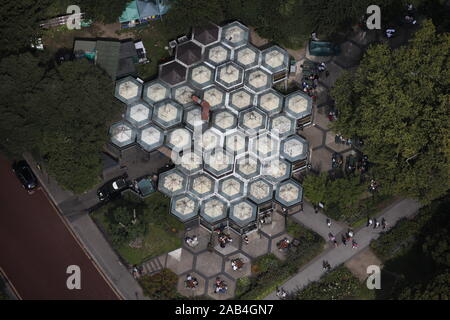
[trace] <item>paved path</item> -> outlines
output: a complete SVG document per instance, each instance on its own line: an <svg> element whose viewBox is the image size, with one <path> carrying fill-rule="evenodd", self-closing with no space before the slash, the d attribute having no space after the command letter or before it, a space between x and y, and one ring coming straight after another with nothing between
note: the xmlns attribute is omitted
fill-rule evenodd
<svg viewBox="0 0 450 320"><path fill-rule="evenodd" d="M340 265L350 259L360 251L368 246L372 240L377 239L382 231L381 227L377 229L362 227L355 231L354 239L359 245L359 249L352 249L351 244L343 245L341 241L338 247L329 249L303 267L298 273L284 284L281 287L288 292L303 288L311 282L319 280L324 273L322 266L322 261L325 260L329 262L333 268ZM396 202L384 210L378 216L380 220L383 216L388 223L388 228L392 227L399 220L405 217L411 217L419 210L420 205L417 201L409 199L404 199ZM319 214L315 216L314 211L309 209L305 206L304 213L297 214L296 219L321 235L328 234L325 222L320 222L323 217ZM269 300L277 299L275 291L264 299ZM347 232L345 228L335 226L334 231ZM335 238L340 239L340 234Z"/></svg>

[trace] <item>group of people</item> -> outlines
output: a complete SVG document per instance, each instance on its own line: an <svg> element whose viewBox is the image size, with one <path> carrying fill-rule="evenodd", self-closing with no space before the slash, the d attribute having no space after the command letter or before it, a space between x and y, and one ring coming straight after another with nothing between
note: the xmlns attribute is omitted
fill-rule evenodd
<svg viewBox="0 0 450 320"><path fill-rule="evenodd" d="M186 281L185 282L186 288L193 289L197 288L197 287L199 283L197 279L198 278L192 277L189 273L186 277Z"/></svg>
<svg viewBox="0 0 450 320"><path fill-rule="evenodd" d="M225 248L227 244L232 242L233 240L230 235L227 234L223 232L221 232L218 237L218 241L221 248Z"/></svg>
<svg viewBox="0 0 450 320"><path fill-rule="evenodd" d="M214 292L217 293L225 294L227 292L228 288L226 283L219 277L217 277L214 286Z"/></svg>
<svg viewBox="0 0 450 320"><path fill-rule="evenodd" d="M377 190L378 186L377 182L373 179L372 178L370 184L369 189L370 192L375 192Z"/></svg>
<svg viewBox="0 0 450 320"><path fill-rule="evenodd" d="M290 247L291 242L290 241L288 238L284 238L278 242L277 245L278 249L282 252L286 252Z"/></svg>
<svg viewBox="0 0 450 320"><path fill-rule="evenodd" d="M379 221L375 218L370 218L369 216L366 227L371 227L372 225L375 230L381 226L383 230L387 228L387 222L385 218L383 217L381 220L381 222Z"/></svg>
<svg viewBox="0 0 450 320"><path fill-rule="evenodd" d="M278 288L277 286L276 291L277 298L278 297L281 299L285 299L287 296L287 292L282 288Z"/></svg>
<svg viewBox="0 0 450 320"><path fill-rule="evenodd" d="M331 270L331 266L329 262L327 260L323 260L322 264L323 268L323 270L327 270L327 271Z"/></svg>
<svg viewBox="0 0 450 320"><path fill-rule="evenodd" d="M408 4L406 7L406 12L404 17L404 21L406 24L415 25L417 24L417 21L414 16L415 16L415 10L412 4ZM396 30L395 29L390 27L386 29L386 37L389 39L393 37L396 32Z"/></svg>
<svg viewBox="0 0 450 320"><path fill-rule="evenodd" d="M193 247L197 246L199 242L198 243L198 239L196 235L194 235L191 237L187 236L185 239L185 241L188 246Z"/></svg>
<svg viewBox="0 0 450 320"><path fill-rule="evenodd" d="M235 258L237 259L233 259L231 262L232 269L235 271L239 270L244 266L244 262L239 258Z"/></svg>
<svg viewBox="0 0 450 320"><path fill-rule="evenodd" d="M352 143L352 139L350 138L346 138L340 134L339 133L335 135L335 143L338 144L342 144L351 145Z"/></svg>

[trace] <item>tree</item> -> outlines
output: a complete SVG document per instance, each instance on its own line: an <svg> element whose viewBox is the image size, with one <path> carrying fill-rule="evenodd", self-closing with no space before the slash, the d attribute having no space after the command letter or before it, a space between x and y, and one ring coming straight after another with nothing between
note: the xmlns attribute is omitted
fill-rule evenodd
<svg viewBox="0 0 450 320"><path fill-rule="evenodd" d="M85 13L85 18L98 22L107 23L105 24L118 22L119 17L121 16L127 5L130 1L128 0L117 0L113 1L103 0L98 0L94 1L88 0L75 0L75 4L80 5L81 11Z"/></svg>
<svg viewBox="0 0 450 320"><path fill-rule="evenodd" d="M145 235L147 229L147 225L146 220L143 216L141 205L138 204L136 208L133 208L129 206L122 206L114 207L108 211L107 215L106 215L109 221L108 226L110 235L113 243L119 246L124 244L129 241L135 240L136 238L141 237Z"/></svg>
<svg viewBox="0 0 450 320"><path fill-rule="evenodd" d="M4 1L0 7L0 57L5 56L12 53L16 54L30 47L31 40L35 38L40 27L39 26L40 21L45 17L45 9L53 2L50 0L21 0L19 1Z"/></svg>
<svg viewBox="0 0 450 320"><path fill-rule="evenodd" d="M347 136L357 136L363 139L365 143L363 151L377 167L375 171L379 182L394 193L412 197L428 202L445 194L450 187L449 140L449 111L450 97L449 93L450 81L450 36L446 34L436 34L433 24L429 21L425 21L422 28L418 31L408 45L395 50L390 49L387 45L377 45L368 50L357 71L352 74L347 74L338 80L332 93L341 116L335 124L335 129Z"/></svg>
<svg viewBox="0 0 450 320"><path fill-rule="evenodd" d="M313 203L316 204L325 200L326 196L327 186L327 182L328 178L326 173L321 173L319 176L311 174L306 176L304 180L302 185L304 189L305 197Z"/></svg>

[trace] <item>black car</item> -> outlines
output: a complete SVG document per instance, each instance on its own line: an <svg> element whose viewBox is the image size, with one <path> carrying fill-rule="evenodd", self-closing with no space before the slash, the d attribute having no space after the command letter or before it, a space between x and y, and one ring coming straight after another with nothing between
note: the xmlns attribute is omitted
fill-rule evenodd
<svg viewBox="0 0 450 320"><path fill-rule="evenodd" d="M20 160L22 161L15 162L13 165L13 170L25 189L30 193L31 193L36 189L38 185L38 181L27 162L24 160Z"/></svg>
<svg viewBox="0 0 450 320"><path fill-rule="evenodd" d="M121 194L121 192L130 188L130 184L131 183L126 180L126 176L122 176L111 180L104 184L103 186L98 189L97 194L100 201L105 201L113 198L116 197Z"/></svg>

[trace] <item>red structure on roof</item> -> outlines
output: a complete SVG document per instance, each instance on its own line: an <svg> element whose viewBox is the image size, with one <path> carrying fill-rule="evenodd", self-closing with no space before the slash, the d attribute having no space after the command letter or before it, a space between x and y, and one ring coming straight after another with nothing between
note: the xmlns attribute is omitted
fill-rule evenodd
<svg viewBox="0 0 450 320"><path fill-rule="evenodd" d="M192 95L192 100L196 103L200 105L202 109L201 115L201 119L208 122L209 118L210 104L206 101L201 99L197 96L196 95Z"/></svg>

